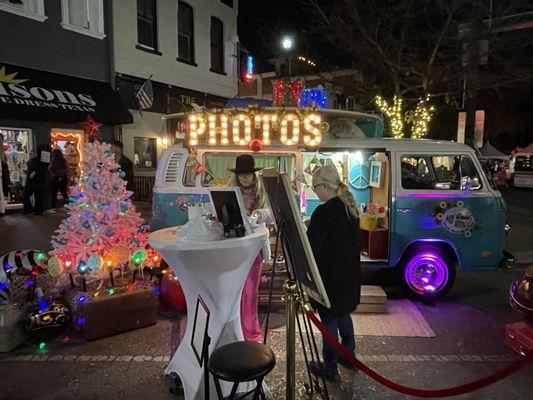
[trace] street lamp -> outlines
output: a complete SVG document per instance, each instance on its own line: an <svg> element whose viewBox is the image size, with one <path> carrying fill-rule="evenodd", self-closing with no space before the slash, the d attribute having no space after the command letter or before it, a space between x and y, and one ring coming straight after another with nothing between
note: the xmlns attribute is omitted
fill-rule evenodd
<svg viewBox="0 0 533 400"><path fill-rule="evenodd" d="M294 41L292 37L288 36L284 36L281 41L281 46L283 50L286 54L286 57L288 65L288 75L290 81L291 75L291 49L292 51L294 45Z"/></svg>
<svg viewBox="0 0 533 400"><path fill-rule="evenodd" d="M294 43L292 37L288 36L284 36L282 39L281 43L283 50L288 51L290 51L292 48Z"/></svg>

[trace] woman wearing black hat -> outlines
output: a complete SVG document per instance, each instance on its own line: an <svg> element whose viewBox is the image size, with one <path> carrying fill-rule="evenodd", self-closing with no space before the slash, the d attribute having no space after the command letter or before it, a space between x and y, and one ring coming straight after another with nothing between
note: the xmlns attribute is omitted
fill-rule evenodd
<svg viewBox="0 0 533 400"><path fill-rule="evenodd" d="M229 171L233 172L227 186L236 187L240 187L247 215L255 215L258 223L268 223L272 222L272 216L268 209L268 205L266 193L256 173L262 168L256 168L253 156L248 154L237 156L235 168ZM257 314L258 304L258 291L262 265L264 258L269 258L269 245L267 244L255 259L244 286L242 295L241 306L241 324L245 340L251 340L262 342L263 337Z"/></svg>

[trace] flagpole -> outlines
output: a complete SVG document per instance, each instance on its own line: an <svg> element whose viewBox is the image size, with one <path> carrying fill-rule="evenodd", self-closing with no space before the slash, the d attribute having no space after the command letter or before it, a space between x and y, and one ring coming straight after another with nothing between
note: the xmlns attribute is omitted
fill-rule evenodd
<svg viewBox="0 0 533 400"><path fill-rule="evenodd" d="M135 95L136 98L144 86L153 76L153 74L150 74L150 75L144 82L139 89Z"/></svg>

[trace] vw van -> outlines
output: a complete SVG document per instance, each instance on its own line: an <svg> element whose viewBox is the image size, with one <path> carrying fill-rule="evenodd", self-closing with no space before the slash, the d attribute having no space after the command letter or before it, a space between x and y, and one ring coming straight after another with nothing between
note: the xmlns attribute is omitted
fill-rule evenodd
<svg viewBox="0 0 533 400"><path fill-rule="evenodd" d="M349 187L359 207L361 232L361 261L365 268L394 268L401 273L403 285L417 299L434 299L447 293L454 284L456 268L464 270L484 270L498 266L504 255L506 208L500 193L491 186L472 148L455 142L382 138L382 120L375 115L335 110L263 109L224 110L192 114L167 115L185 143L174 145L165 151L159 164L153 194L154 229L187 223L187 204L208 203L207 186L225 185L237 156L244 153L254 154L256 167L273 167L290 175L303 217L309 217L320 202L311 189L311 178L314 168L328 164L336 166L343 180Z"/></svg>

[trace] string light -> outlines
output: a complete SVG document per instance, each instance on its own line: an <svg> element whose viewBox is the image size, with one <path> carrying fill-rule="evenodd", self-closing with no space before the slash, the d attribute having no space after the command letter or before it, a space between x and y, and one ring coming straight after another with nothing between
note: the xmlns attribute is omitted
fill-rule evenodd
<svg viewBox="0 0 533 400"><path fill-rule="evenodd" d="M303 81L300 79L297 79L288 81L280 80L273 80L273 106L298 106L301 91L303 90Z"/></svg>
<svg viewBox="0 0 533 400"><path fill-rule="evenodd" d="M320 114L310 114L304 118L304 129L310 134L304 134L303 139L305 144L309 146L314 147L320 143L322 139L322 135L318 127L322 121Z"/></svg>
<svg viewBox="0 0 533 400"><path fill-rule="evenodd" d="M301 92L299 102L299 107L317 107L321 109L325 108L327 104L327 96L324 89L318 88L312 89L306 89Z"/></svg>
<svg viewBox="0 0 533 400"><path fill-rule="evenodd" d="M314 67L317 65L312 61L302 56L298 56L297 59L302 62Z"/></svg>
<svg viewBox="0 0 533 400"><path fill-rule="evenodd" d="M399 97L395 95L393 99L393 103L392 106L389 106L388 102L378 95L375 100L376 104L379 108L389 119L390 124L392 133L394 138L400 138L404 137L404 125L402 116L403 116L402 110L403 108L403 100Z"/></svg>
<svg viewBox="0 0 533 400"><path fill-rule="evenodd" d="M412 125L411 137L415 139L421 139L427 135L428 127L433 115L435 108L431 105L428 104L430 97L429 92L425 97L420 99L411 117L406 115L407 119L410 117Z"/></svg>
<svg viewBox="0 0 533 400"><path fill-rule="evenodd" d="M202 115L192 114L189 116L190 136L189 145L194 146L198 144L198 137L204 134L206 129L206 125L204 117Z"/></svg>

